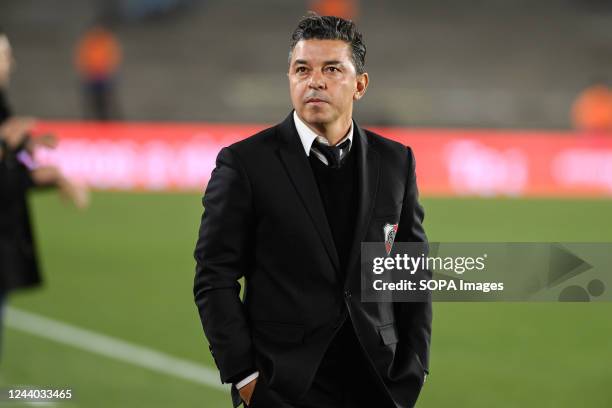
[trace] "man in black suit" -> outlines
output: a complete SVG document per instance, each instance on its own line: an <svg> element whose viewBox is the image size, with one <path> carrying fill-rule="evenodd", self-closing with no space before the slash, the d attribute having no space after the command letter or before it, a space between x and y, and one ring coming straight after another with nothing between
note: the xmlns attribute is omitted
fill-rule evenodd
<svg viewBox="0 0 612 408"><path fill-rule="evenodd" d="M293 110L282 123L221 150L203 199L204 211L195 252L196 270L194 293L205 334L223 383L231 383L234 407L244 401L248 407L353 408L413 407L428 372L431 325L431 302L415 303L360 302L360 242L389 240L389 225L395 229L395 241L426 242L422 208L418 202L414 159L411 149L359 127L352 119L353 102L362 98L370 80L364 68L366 48L354 24L338 17L310 15L302 19L292 36L288 74ZM245 291L241 301L239 280L244 277Z"/></svg>

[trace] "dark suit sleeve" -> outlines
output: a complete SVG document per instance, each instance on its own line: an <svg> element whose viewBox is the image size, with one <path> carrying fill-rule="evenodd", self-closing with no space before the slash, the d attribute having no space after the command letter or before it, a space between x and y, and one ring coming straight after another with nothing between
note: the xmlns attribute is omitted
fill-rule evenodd
<svg viewBox="0 0 612 408"><path fill-rule="evenodd" d="M399 302L395 304L396 312L396 319L399 320L400 342L407 343L417 354L426 372L429 372L429 351L431 332L432 312L431 297L429 292L427 302ZM415 168L415 159L412 151L408 146L407 150L408 160L408 174L403 205L396 241L401 242L425 242L426 256L428 247L426 234L423 227L424 213L423 207L419 204ZM431 272L425 270L426 278L431 278Z"/></svg>
<svg viewBox="0 0 612 408"><path fill-rule="evenodd" d="M250 331L240 298L240 286L239 279L245 275L249 266L249 246L253 225L252 194L248 177L237 156L230 148L223 148L219 154L203 198L204 210L195 251L196 267L194 285L194 294L204 331L216 364L219 370L222 382L227 383L240 380L244 375L252 372L254 367Z"/></svg>

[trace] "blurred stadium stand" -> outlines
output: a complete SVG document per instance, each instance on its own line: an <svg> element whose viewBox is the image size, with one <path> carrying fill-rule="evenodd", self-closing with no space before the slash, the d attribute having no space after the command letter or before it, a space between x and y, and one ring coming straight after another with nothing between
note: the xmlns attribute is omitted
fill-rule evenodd
<svg viewBox="0 0 612 408"><path fill-rule="evenodd" d="M409 1L361 1L358 21L368 45L367 67L373 81L367 97L357 107L359 122L372 125L467 127L566 128L571 126L570 110L577 95L595 78L605 78L612 74L612 2L567 0ZM113 27L122 43L124 58L118 85L123 117L128 120L251 122L278 122L290 108L285 73L289 33L307 9L307 1L269 0L250 2L233 0L175 1L13 0L1 0L0 23L12 41L18 65L10 91L16 110L50 118L81 119L83 110L78 78L73 63L74 48L80 35L95 18L114 8L118 18Z"/></svg>

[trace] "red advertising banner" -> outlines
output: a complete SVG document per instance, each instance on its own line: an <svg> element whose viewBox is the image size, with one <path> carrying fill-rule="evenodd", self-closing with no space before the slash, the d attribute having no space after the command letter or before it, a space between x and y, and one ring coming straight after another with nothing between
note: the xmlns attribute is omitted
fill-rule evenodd
<svg viewBox="0 0 612 408"><path fill-rule="evenodd" d="M451 196L457 195L476 196L612 196L612 135L590 135L558 131L529 131L446 129L372 128L372 130L413 148L416 157L418 183L422 195ZM221 148L255 133L267 126L259 125L161 123L115 123L67 122L45 121L38 124L35 133L52 132L60 138L60 144L56 150L39 150L36 159L39 163L59 165L66 174L97 189L142 190L203 190L214 167L217 154Z"/></svg>

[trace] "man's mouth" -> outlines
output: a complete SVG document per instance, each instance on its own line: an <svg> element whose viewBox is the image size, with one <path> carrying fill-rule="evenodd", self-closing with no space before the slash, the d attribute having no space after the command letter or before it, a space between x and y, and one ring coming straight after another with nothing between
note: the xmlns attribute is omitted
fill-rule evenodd
<svg viewBox="0 0 612 408"><path fill-rule="evenodd" d="M327 103L327 101L323 99L317 98L307 98L306 101L306 103Z"/></svg>

